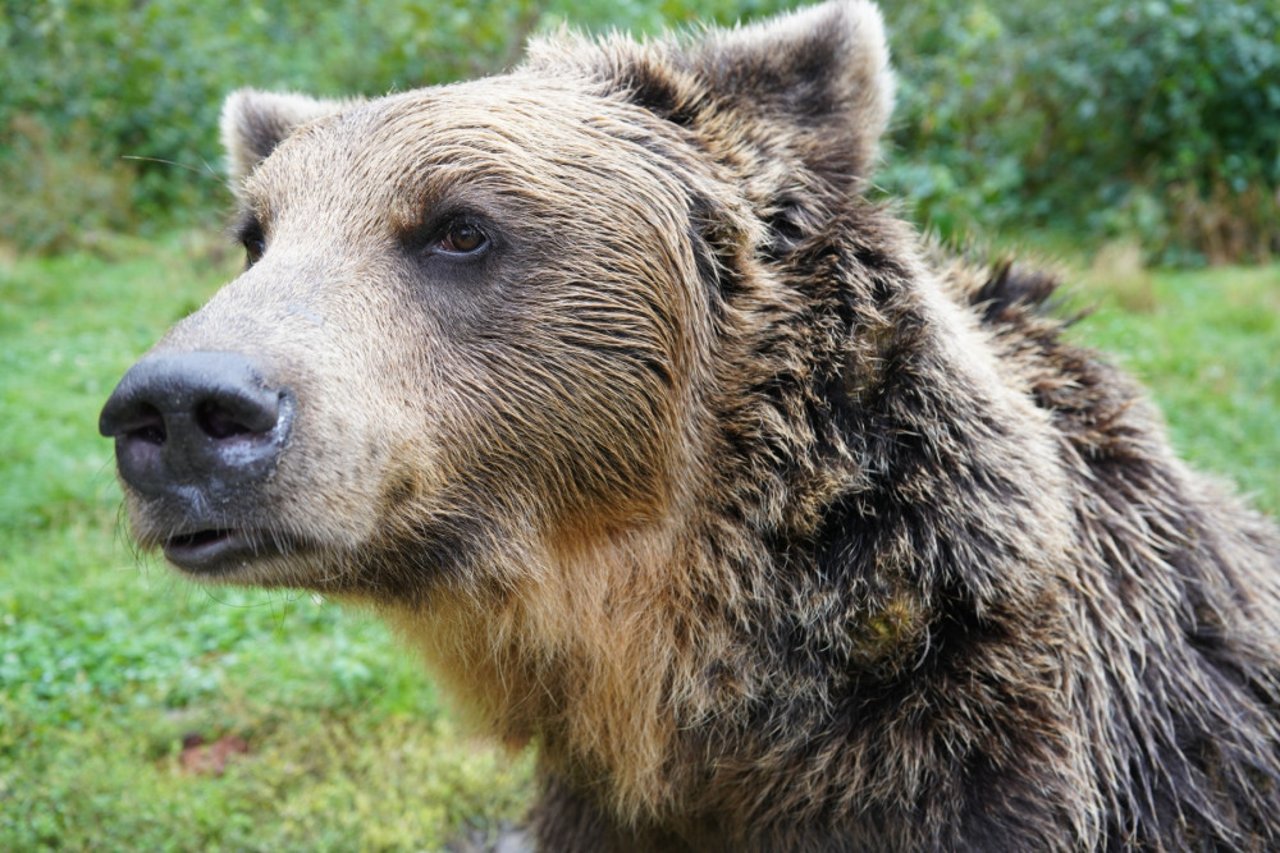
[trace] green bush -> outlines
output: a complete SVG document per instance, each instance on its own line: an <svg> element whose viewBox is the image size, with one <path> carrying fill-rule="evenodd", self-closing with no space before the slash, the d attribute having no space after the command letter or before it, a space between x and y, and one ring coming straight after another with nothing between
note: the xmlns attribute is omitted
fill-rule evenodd
<svg viewBox="0 0 1280 853"><path fill-rule="evenodd" d="M1280 245L1280 32L1273 0L1063 0L1055 4L1001 4L971 0L883 0L899 71L900 97L882 187L909 200L920 219L948 235L1004 228L1050 228L1097 241L1120 235L1136 236L1157 258L1174 263L1267 257ZM726 22L757 17L795 4L777 0L475 0L361 2L342 0L320 6L276 0L219 4L187 0L0 0L0 134L0 181L13 200L0 222L5 239L28 251L58 251L100 228L163 225L225 205L215 121L223 97L238 86L303 90L323 95L376 94L497 71L516 61L526 36L568 22L593 30L616 28L644 33L697 20Z"/></svg>
<svg viewBox="0 0 1280 853"><path fill-rule="evenodd" d="M83 120L57 130L30 113L13 116L7 127L9 155L0 157L0 187L5 187L6 201L0 205L0 235L13 235L25 250L48 254L91 244L103 233L127 227L135 173L124 164L101 163L92 145L88 126Z"/></svg>
<svg viewBox="0 0 1280 853"><path fill-rule="evenodd" d="M1055 4L995 4L913 0L888 7L902 84L894 140L897 147L884 184L918 203L920 215L946 233L1028 224L1088 234L1099 240L1124 234L1136 237L1161 261L1185 262L1266 259L1280 247L1280 21L1272 0L1068 0Z"/></svg>
<svg viewBox="0 0 1280 853"><path fill-rule="evenodd" d="M316 5L270 0L221 4L190 0L0 0L0 133L0 184L19 208L0 219L3 237L21 250L47 252L78 244L96 226L168 224L198 210L203 217L226 202L216 128L221 101L239 86L300 90L320 95L378 94L493 72L517 62L527 35L565 21L601 29L611 26L645 31L696 18L728 20L778 9L779 2L708 0L694 6L676 2L537 2L533 0L451 0L439 4L396 0L371 4L352 0Z"/></svg>
<svg viewBox="0 0 1280 853"><path fill-rule="evenodd" d="M1140 205L1144 189L1167 214L1159 232L1142 234L1158 247L1196 250L1214 262L1280 251L1280 38L1280 9L1270 3L1164 1L1144 3L1099 2L1089 33L1072 32L1055 63L1041 62L1048 90L1065 93L1059 100L1062 140L1076 143L1070 153L1076 174L1109 174L1098 186L1102 200L1122 212ZM1146 231L1141 220L1118 223ZM1052 174L1041 174L1041 182L1052 183Z"/></svg>

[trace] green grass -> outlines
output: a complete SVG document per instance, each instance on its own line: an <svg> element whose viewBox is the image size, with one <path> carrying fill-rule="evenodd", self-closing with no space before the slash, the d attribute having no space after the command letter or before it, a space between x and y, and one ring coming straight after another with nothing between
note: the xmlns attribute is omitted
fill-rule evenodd
<svg viewBox="0 0 1280 853"><path fill-rule="evenodd" d="M176 236L157 244L109 242L114 259L82 254L0 265L0 849L431 849L518 817L528 793L529 757L505 758L462 732L415 661L367 614L342 610L307 595L200 589L177 579L152 559L134 554L123 535L110 444L96 435L97 410L121 373L168 325L203 302L239 263L203 238ZM1148 383L1169 412L1173 438L1186 457L1239 481L1273 514L1280 505L1280 266L1187 273L1126 273L1089 284L1082 297L1101 306L1074 334L1109 349ZM183 741L195 735L210 743L234 735L248 747L218 775L183 770Z"/></svg>
<svg viewBox="0 0 1280 853"><path fill-rule="evenodd" d="M1175 449L1199 469L1231 478L1256 506L1280 517L1280 265L1263 267L1110 275L1093 273L1080 290L1096 309L1080 326L1077 337L1103 350L1146 384L1165 413Z"/></svg>

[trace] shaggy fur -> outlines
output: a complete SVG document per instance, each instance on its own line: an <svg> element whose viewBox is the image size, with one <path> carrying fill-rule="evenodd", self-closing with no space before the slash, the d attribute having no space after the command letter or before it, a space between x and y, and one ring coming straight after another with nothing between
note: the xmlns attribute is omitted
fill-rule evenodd
<svg viewBox="0 0 1280 853"><path fill-rule="evenodd" d="M826 4L757 26L646 42L557 35L531 45L527 61L507 76L346 104L241 91L229 99L222 124L254 264L161 343L160 349L244 352L297 398L297 425L273 478L215 521L260 536L264 555L202 580L306 587L374 604L416 645L473 715L501 739L538 746L542 789L531 827L543 850L1260 850L1280 847L1280 537L1271 524L1173 457L1160 418L1133 383L1093 353L1069 344L1042 308L1055 282L1007 264L985 270L936 255L888 209L862 198L893 93L880 17L865 1ZM130 493L131 519L142 543L159 547L198 511ZM430 253L442 229L463 215L492 238L488 253L459 261Z"/></svg>

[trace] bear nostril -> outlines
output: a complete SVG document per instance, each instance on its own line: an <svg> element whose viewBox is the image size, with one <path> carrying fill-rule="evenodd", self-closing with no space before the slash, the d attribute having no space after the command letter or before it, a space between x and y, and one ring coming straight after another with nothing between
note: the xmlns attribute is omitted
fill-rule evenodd
<svg viewBox="0 0 1280 853"><path fill-rule="evenodd" d="M206 435L216 440L220 440L266 430L257 430L247 425L218 400L205 400L197 405L194 412L196 424Z"/></svg>
<svg viewBox="0 0 1280 853"><path fill-rule="evenodd" d="M281 417L282 395L252 382L229 383L225 382L200 389L199 395L190 405L190 416L196 429L206 437L216 442L243 436L265 436L275 429Z"/></svg>
<svg viewBox="0 0 1280 853"><path fill-rule="evenodd" d="M163 417L160 411L153 406L145 403L139 403L131 414L128 423L121 425L117 432L128 440L141 442L152 445L163 445L168 437Z"/></svg>

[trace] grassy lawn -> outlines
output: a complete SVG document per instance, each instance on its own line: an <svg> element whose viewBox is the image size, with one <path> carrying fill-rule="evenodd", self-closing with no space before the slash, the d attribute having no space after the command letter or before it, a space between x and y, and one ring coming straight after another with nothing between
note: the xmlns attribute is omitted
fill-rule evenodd
<svg viewBox="0 0 1280 853"><path fill-rule="evenodd" d="M96 435L97 411L119 375L168 325L200 304L239 265L238 253L224 253L206 238L176 236L156 244L110 242L107 259L83 254L44 261L0 261L0 833L0 849L432 849L519 816L528 789L529 761L492 752L463 731L416 664L375 620L302 594L208 591L181 582L151 558L135 555L124 538L110 444ZM1280 265L1265 268L1087 277L1080 299L1099 307L1074 333L1111 351L1149 384L1167 411L1176 446L1200 466L1233 478L1274 514L1280 505Z"/></svg>
<svg viewBox="0 0 1280 853"><path fill-rule="evenodd" d="M1119 278L1115 288L1095 275L1087 276L1083 292L1099 308L1080 325L1079 338L1101 349L1142 380L1153 393L1165 413L1176 450L1200 469L1231 478L1258 508L1280 517L1280 264L1267 267L1168 272Z"/></svg>

